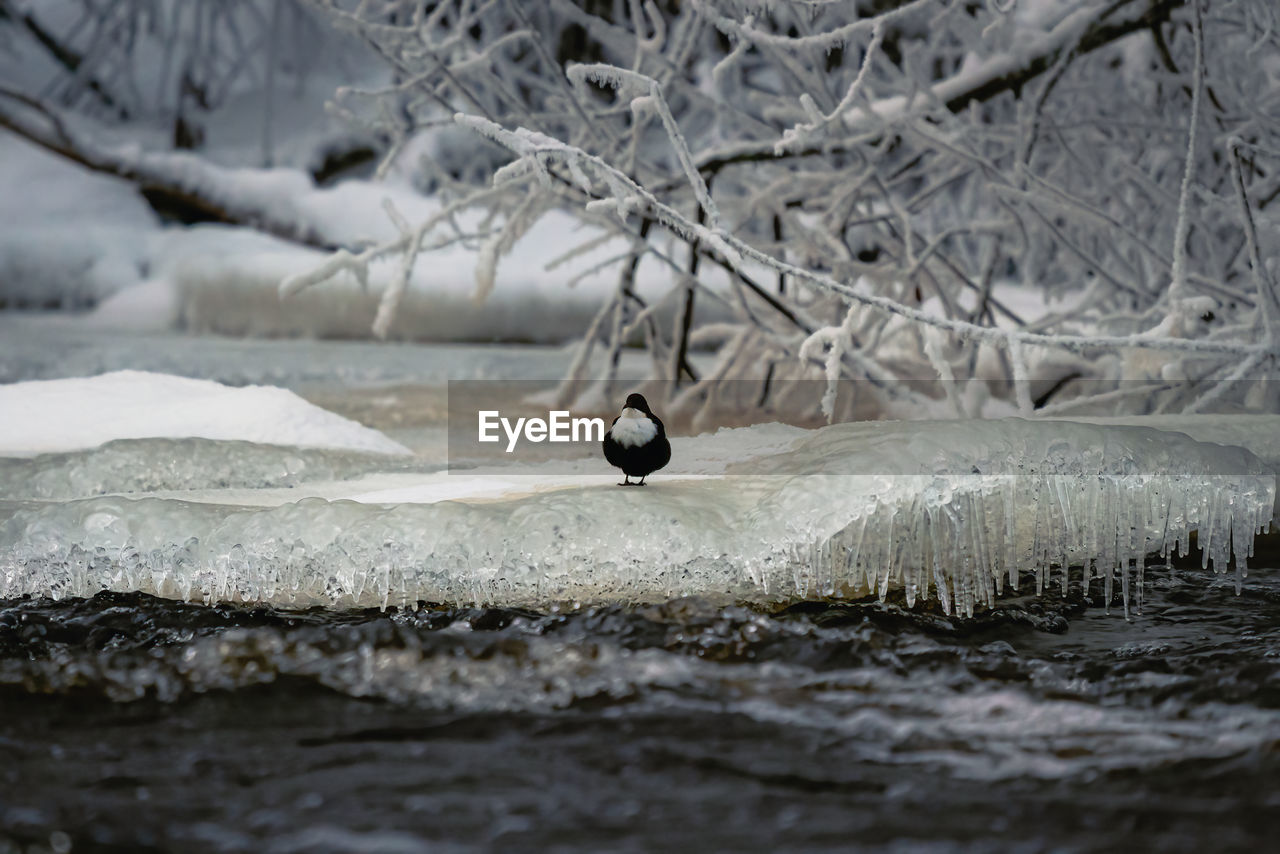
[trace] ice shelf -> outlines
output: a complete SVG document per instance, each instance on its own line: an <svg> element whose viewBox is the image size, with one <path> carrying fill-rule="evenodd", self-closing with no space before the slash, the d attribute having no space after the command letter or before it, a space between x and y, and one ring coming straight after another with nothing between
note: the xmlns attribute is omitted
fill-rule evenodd
<svg viewBox="0 0 1280 854"><path fill-rule="evenodd" d="M85 596L101 590L139 590L167 597L343 607L440 603L544 606L553 603L646 602L681 596L768 603L815 597L856 597L902 589L909 603L934 596L949 611L970 614L1029 571L1039 587L1075 572L1139 602L1144 558L1186 550L1195 531L1207 566L1244 578L1255 535L1270 525L1276 490L1275 472L1244 448L1195 441L1185 434L1152 428L1006 419L962 422L861 422L806 432L769 426L734 431L740 444L754 429L778 438L776 448L699 477L657 477L643 490L563 478L541 490L536 480L481 498L443 500L437 489L421 502L378 504L310 498L270 507L190 502L172 497L105 496L53 503L19 498L0 504L0 595ZM717 446L716 435L683 441L684 453ZM460 497L485 476L453 476Z"/></svg>

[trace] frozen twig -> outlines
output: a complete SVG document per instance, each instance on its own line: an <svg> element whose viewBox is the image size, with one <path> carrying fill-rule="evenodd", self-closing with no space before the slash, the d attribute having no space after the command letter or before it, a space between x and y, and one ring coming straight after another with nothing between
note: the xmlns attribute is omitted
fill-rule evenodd
<svg viewBox="0 0 1280 854"><path fill-rule="evenodd" d="M1192 11L1192 30L1194 46L1194 64L1192 74L1192 96L1184 171L1179 196L1178 211L1173 242L1170 296L1172 302L1187 297L1186 269L1187 257L1187 243L1190 225L1188 210L1196 160L1196 152L1202 95L1204 87L1204 42L1203 23L1199 0L1189 0Z"/></svg>
<svg viewBox="0 0 1280 854"><path fill-rule="evenodd" d="M1228 155L1231 164L1232 182L1239 205L1242 225L1244 230L1252 274L1258 294L1258 300L1268 341L1275 348L1280 348L1280 294L1262 259L1254 220L1249 203L1241 163L1239 150L1241 142L1234 138L1228 141Z"/></svg>

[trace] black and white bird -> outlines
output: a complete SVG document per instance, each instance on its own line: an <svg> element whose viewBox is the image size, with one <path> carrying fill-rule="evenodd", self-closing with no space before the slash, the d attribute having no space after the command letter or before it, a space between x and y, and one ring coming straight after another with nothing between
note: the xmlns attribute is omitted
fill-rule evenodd
<svg viewBox="0 0 1280 854"><path fill-rule="evenodd" d="M604 436L603 447L605 458L610 464L623 470L625 477L622 485L644 485L644 477L668 464L671 456L671 449L662 421L653 414L643 394L629 394L619 417L615 418L610 429ZM640 479L638 483L631 483L632 476Z"/></svg>

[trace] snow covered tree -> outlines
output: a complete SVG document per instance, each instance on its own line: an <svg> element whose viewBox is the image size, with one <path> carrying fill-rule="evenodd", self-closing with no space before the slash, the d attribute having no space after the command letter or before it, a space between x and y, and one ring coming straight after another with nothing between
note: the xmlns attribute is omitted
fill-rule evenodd
<svg viewBox="0 0 1280 854"><path fill-rule="evenodd" d="M782 406L787 395L819 396L828 418L868 411L944 410L964 415L1010 411L1193 411L1225 406L1275 412L1280 311L1276 200L1280 188L1280 10L1272 0L556 0L537 4L506 0L133 0L122 2L0 0L3 47L46 64L49 83L38 91L0 84L0 126L193 208L194 216L247 224L295 241L341 250L319 268L282 283L284 297L348 270L364 280L373 262L397 258L373 331L387 333L419 256L460 241L476 248L476 297L487 297L504 256L539 217L556 208L593 227L588 244L564 247L566 259L609 244L617 287L587 329L562 391L565 402L590 389L610 395L621 348L642 342L674 408ZM248 82L266 94L265 116L281 74L301 78L340 40L341 29L386 62L388 86L338 88L330 107L379 142L382 175L393 167L441 202L438 214L414 223L388 206L398 237L373 247L319 232L306 222L304 202L282 213L266 189L230 181L196 152L175 159L102 146L76 119L164 122L172 148L199 148L202 112ZM639 267L664 269L671 286L657 298L636 293ZM274 163L271 123L265 120L259 165ZM791 381L826 378L826 395Z"/></svg>
<svg viewBox="0 0 1280 854"><path fill-rule="evenodd" d="M273 88L270 78L279 70L292 70L302 75L315 60L313 48L321 26L294 0L240 0L176 2L141 0L107 4L82 0L35 3L7 0L0 1L0 20L7 24L9 48L37 69L44 80L39 96L54 104L90 115L120 121L141 118L171 120L174 148L198 148L202 138L199 115L219 106L244 78L251 78L269 97Z"/></svg>
<svg viewBox="0 0 1280 854"><path fill-rule="evenodd" d="M0 126L95 170L134 181L158 210L174 219L252 224L288 238L317 243L291 224L274 222L253 204L242 205L183 179L181 164L206 162L206 136L222 122L244 123L233 132L256 143L242 151L220 150L221 166L300 166L322 183L359 160L377 157L378 141L366 132L335 134L291 147L279 138L295 114L281 109L315 77L327 77L336 69L349 78L359 66L357 50L300 0L128 0L106 3L95 0L0 0ZM191 152L189 161L142 157L161 152ZM242 100L230 119L221 111L237 98ZM133 149L109 144L118 139L139 142Z"/></svg>
<svg viewBox="0 0 1280 854"><path fill-rule="evenodd" d="M541 213L557 207L628 241L630 250L616 258L618 288L587 331L564 394L572 399L595 364L615 365L620 348L640 335L683 407L699 407L730 379L755 380L764 401L784 377L827 376L826 413L841 418L856 404L835 394L838 381L857 378L883 403L931 404L943 393L913 390L907 379L938 377L956 413L982 412L985 393L959 381L979 376L1020 411L1054 411L1102 400L1117 409L1198 410L1216 403L1275 410L1276 393L1258 379L1275 377L1280 344L1275 198L1280 194L1280 10L1271 0L600 0L403 2L399 0L312 0L374 47L397 70L397 84L381 91L339 92L337 106L391 137L388 163L416 136L455 122L509 150L509 162L469 172L427 157L421 179L449 201L438 218L404 225L401 239L335 260L284 285L285 294L387 255L427 253L462 209L483 208L493 227L479 243L477 295L484 298L503 255ZM640 262L666 265L672 287L657 304L638 299L631 286ZM699 375L688 354L708 346L719 353L714 368ZM1028 292L1054 308L1034 316L1007 298ZM386 291L383 329L408 273Z"/></svg>

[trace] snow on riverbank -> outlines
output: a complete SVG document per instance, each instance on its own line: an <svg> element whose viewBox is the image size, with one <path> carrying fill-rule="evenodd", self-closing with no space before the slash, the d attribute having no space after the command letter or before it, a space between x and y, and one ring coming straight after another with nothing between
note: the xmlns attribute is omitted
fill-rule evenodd
<svg viewBox="0 0 1280 854"><path fill-rule="evenodd" d="M73 312L87 326L111 330L180 331L256 337L369 338L381 294L400 262L395 258L372 265L367 287L345 274L282 300L278 288L284 279L318 268L329 254L245 228L208 224L194 226L164 225L130 183L91 172L0 130L0 185L12 190L0 196L0 306ZM543 215L499 261L493 291L477 302L475 272L482 217L465 211L452 219L469 237L432 250L419 259L388 335L392 340L563 343L583 335L603 301L616 291L621 261L631 246L621 237L597 242L603 232L560 210ZM190 176L194 184L215 186L220 194L270 200L269 208L333 242L359 246L396 236L384 206L389 201L412 224L437 214L441 203L400 183L351 180L329 187L315 187L302 169L240 170L203 162ZM672 270L650 256L637 266L632 290L645 301L660 302L671 286ZM997 282L993 294L1031 320L1049 310L1042 295ZM700 283L725 295L731 292L728 276L714 267L701 272ZM699 305L699 321L713 321L730 313L713 298ZM153 155L184 175L184 154ZM928 312L944 311L936 298L922 306ZM657 316L667 318L675 309L659 304Z"/></svg>
<svg viewBox="0 0 1280 854"><path fill-rule="evenodd" d="M1148 553L1186 552L1192 532L1216 571L1243 574L1254 536L1273 519L1276 471L1249 451L1151 427L1005 419L993 421L858 422L810 431L770 424L674 440L682 474L658 474L644 489L618 489L613 474L598 460L454 473L342 465L338 458L294 461L288 449L235 452L258 472L229 483L220 467L203 480L198 466L151 492L53 502L11 492L0 529L0 595L91 595L99 589L137 590L184 598L266 601L281 605L400 605L420 601L540 606L556 602L643 602L685 595L760 603L905 590L908 601L937 597L946 608L969 614L1026 572L1065 583L1065 566L1130 593ZM5 439L9 450L86 446L109 436L148 435L131 422L148 423L151 435L191 435L191 423L212 427L233 411L251 416L210 437L393 451L381 436L272 389L229 389L205 382L123 373L99 378L13 385L27 409L4 424L25 423L26 434ZM11 483L45 484L103 458L88 451L18 463L46 469L11 476ZM111 469L119 479L161 450L141 443L115 447L127 464ZM1252 417L1237 436L1274 436L1279 419ZM276 468L299 472L307 463L319 469L321 480L271 475ZM193 458L218 460L218 447L192 447ZM104 483L81 472L66 483ZM164 453L185 453L169 438Z"/></svg>
<svg viewBox="0 0 1280 854"><path fill-rule="evenodd" d="M216 225L164 226L128 182L94 174L0 130L0 185L11 190L0 197L0 306L86 311L84 322L109 329L182 330L244 336L368 337L380 295L398 261L374 266L367 289L346 275L282 301L277 290L282 279L319 267L328 254L246 229ZM455 242L421 258L389 337L439 341L508 341L560 343L580 335L617 283L617 270L588 271L627 249L625 240L608 241L548 270L565 253L601 234L554 210L537 222L499 263L494 291L480 304L475 299L476 241ZM354 245L385 239L396 234L383 205L389 200L412 223L437 213L440 203L399 184L351 180L326 189L314 187L302 169L238 170L207 165L201 180L216 182L222 192L267 195L285 215L295 216L326 238ZM669 271L647 262L638 269L636 292L655 299L669 284ZM479 228L478 217L464 214L456 219L463 231Z"/></svg>
<svg viewBox="0 0 1280 854"><path fill-rule="evenodd" d="M154 437L189 437L305 447L338 448L361 452L396 455L411 453L405 447L376 431L310 404L285 389L259 386L236 389L213 382L138 371L119 371L88 378L33 381L0 386L0 455L15 456L93 448L114 440Z"/></svg>

